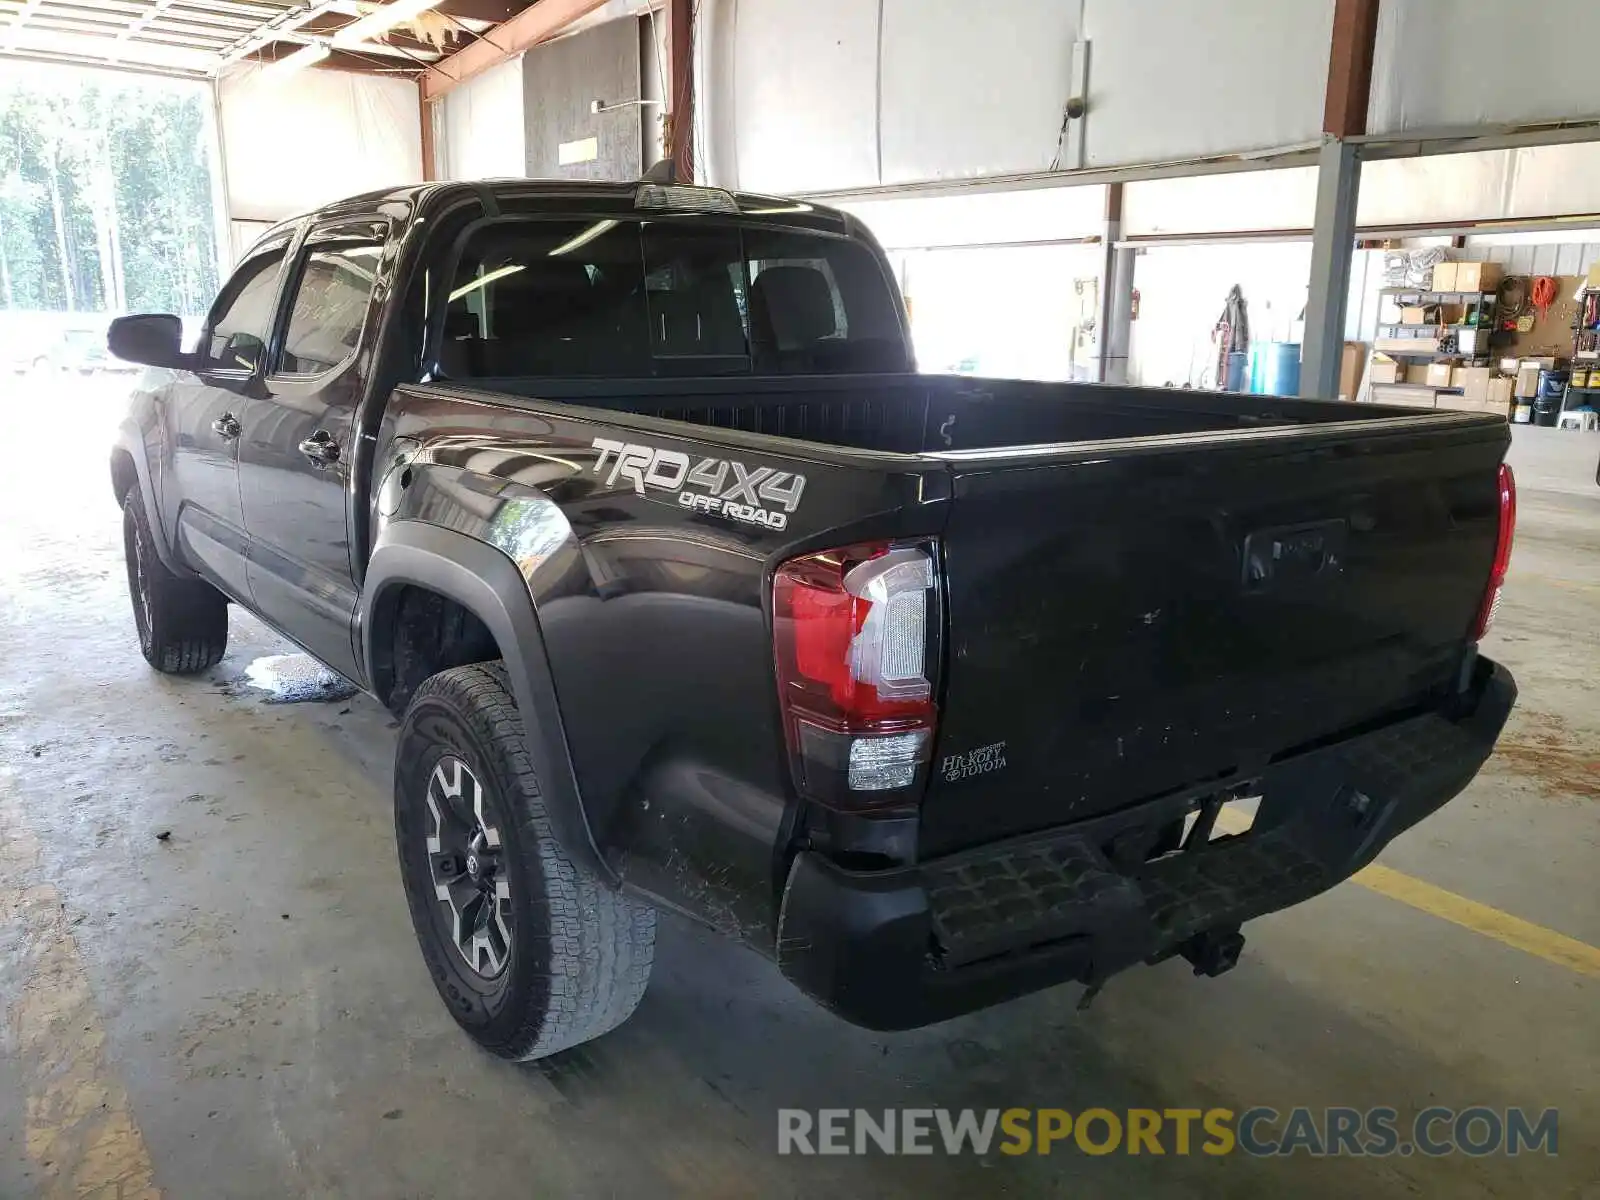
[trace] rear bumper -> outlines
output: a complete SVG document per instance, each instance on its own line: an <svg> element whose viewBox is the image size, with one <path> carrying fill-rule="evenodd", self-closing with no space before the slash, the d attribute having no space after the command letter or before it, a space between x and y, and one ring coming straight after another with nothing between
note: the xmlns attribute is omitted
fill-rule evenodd
<svg viewBox="0 0 1600 1200"><path fill-rule="evenodd" d="M846 1020L874 1029L913 1028L1067 981L1097 981L1134 964L1165 957L1196 936L1296 904L1337 884L1371 861L1389 841L1465 789L1491 752L1517 695L1511 674L1487 659L1478 659L1470 689L1451 710L1425 713L1277 762L1254 780L1212 782L1209 793L1259 781L1261 800L1252 830L1148 862L1142 847L1194 807L1199 791L1154 800L1111 815L892 871L850 872L809 851L796 857L784 893L778 942L780 969L802 990Z"/></svg>

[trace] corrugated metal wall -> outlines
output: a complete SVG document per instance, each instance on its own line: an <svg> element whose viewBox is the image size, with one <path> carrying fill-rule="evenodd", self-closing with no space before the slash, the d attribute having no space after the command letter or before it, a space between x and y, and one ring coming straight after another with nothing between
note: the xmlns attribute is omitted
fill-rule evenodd
<svg viewBox="0 0 1600 1200"><path fill-rule="evenodd" d="M1507 274L1541 276L1582 275L1600 259L1600 240L1552 244L1547 242L1509 241L1486 237L1470 237L1460 256L1501 263ZM1532 234L1530 239L1553 236L1546 234Z"/></svg>
<svg viewBox="0 0 1600 1200"><path fill-rule="evenodd" d="M533 48L523 57L524 121L526 136L526 174L532 178L634 180L644 172L641 126L641 39L636 18L624 18ZM596 102L609 111L592 112Z"/></svg>

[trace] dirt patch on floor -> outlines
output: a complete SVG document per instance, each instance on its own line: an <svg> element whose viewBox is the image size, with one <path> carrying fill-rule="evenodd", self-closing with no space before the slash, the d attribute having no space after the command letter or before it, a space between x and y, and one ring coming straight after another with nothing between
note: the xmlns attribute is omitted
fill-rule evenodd
<svg viewBox="0 0 1600 1200"><path fill-rule="evenodd" d="M1492 763L1509 772L1526 778L1547 794L1600 800L1600 747L1587 732L1574 734L1559 716L1527 711L1515 731L1502 737L1496 747Z"/></svg>

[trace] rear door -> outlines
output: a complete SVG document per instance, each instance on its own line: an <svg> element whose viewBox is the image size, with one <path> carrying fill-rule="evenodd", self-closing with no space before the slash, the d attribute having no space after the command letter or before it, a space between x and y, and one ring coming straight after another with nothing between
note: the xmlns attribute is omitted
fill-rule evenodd
<svg viewBox="0 0 1600 1200"><path fill-rule="evenodd" d="M174 513L176 541L185 561L237 598L249 596L246 565L247 546L238 481L238 447L247 398L261 391L265 352L288 240L287 235L258 248L240 264L212 308L196 349L193 370L177 372L166 393L166 426L170 432L173 487L164 499Z"/></svg>
<svg viewBox="0 0 1600 1200"><path fill-rule="evenodd" d="M360 353L364 332L375 313L374 283L390 226L383 220L342 220L311 229L297 253L289 278L279 347L260 391L245 408L240 446L240 481L245 525L250 537L249 581L256 608L265 618L333 668L356 680L360 670L352 639L352 621L357 598L350 544L350 462L354 454L352 421L365 390L369 356Z"/></svg>
<svg viewBox="0 0 1600 1200"><path fill-rule="evenodd" d="M925 854L1081 819L1171 791L1262 769L1274 756L1425 701L1454 676L1488 576L1498 528L1496 469L1508 441L1504 427L1403 418L1369 425L1136 439L1084 449L993 457L951 455L956 492L946 536L950 645L938 747L922 822Z"/></svg>

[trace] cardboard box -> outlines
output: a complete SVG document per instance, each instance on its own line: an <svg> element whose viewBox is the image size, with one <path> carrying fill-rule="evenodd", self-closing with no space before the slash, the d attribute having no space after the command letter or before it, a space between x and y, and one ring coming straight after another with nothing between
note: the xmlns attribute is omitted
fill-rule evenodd
<svg viewBox="0 0 1600 1200"><path fill-rule="evenodd" d="M1447 393L1436 395L1436 408L1460 411L1483 412L1482 402L1462 396Z"/></svg>
<svg viewBox="0 0 1600 1200"><path fill-rule="evenodd" d="M1404 378L1404 366L1394 359L1384 354L1375 354L1368 370L1368 379L1372 385L1401 383Z"/></svg>
<svg viewBox="0 0 1600 1200"><path fill-rule="evenodd" d="M1451 364L1444 362L1428 364L1426 371L1426 382L1428 386L1440 388L1450 387L1453 368Z"/></svg>
<svg viewBox="0 0 1600 1200"><path fill-rule="evenodd" d="M1501 373L1508 375L1515 375L1521 364L1520 359L1515 357L1508 357L1499 360L1499 369Z"/></svg>
<svg viewBox="0 0 1600 1200"><path fill-rule="evenodd" d="M1371 398L1373 403L1432 409L1434 405L1434 393L1403 385L1375 385L1371 390Z"/></svg>
<svg viewBox="0 0 1600 1200"><path fill-rule="evenodd" d="M1503 273L1501 264L1485 262L1459 262L1454 264L1455 270L1454 274L1455 286L1448 290L1466 293L1484 292L1498 289Z"/></svg>
<svg viewBox="0 0 1600 1200"><path fill-rule="evenodd" d="M1437 321L1438 305L1412 305L1401 307L1401 324L1412 325L1418 325L1433 324Z"/></svg>
<svg viewBox="0 0 1600 1200"><path fill-rule="evenodd" d="M1430 334L1419 338L1404 337L1379 338L1373 344L1375 350L1393 353L1416 353L1431 352L1436 348L1437 340Z"/></svg>
<svg viewBox="0 0 1600 1200"><path fill-rule="evenodd" d="M1403 381L1415 385L1427 385L1428 381L1429 364L1422 362L1411 362L1406 365Z"/></svg>
<svg viewBox="0 0 1600 1200"><path fill-rule="evenodd" d="M1514 380L1508 376L1492 376L1489 382L1485 405L1499 408L1503 412L1512 401Z"/></svg>
<svg viewBox="0 0 1600 1200"><path fill-rule="evenodd" d="M1588 270L1585 281L1587 287L1600 289L1600 262L1596 262Z"/></svg>
<svg viewBox="0 0 1600 1200"><path fill-rule="evenodd" d="M1487 352L1489 332L1488 328L1474 327L1456 329L1457 343L1457 348L1462 355L1469 356L1477 356Z"/></svg>
<svg viewBox="0 0 1600 1200"><path fill-rule="evenodd" d="M1451 375L1451 386L1463 389L1462 399L1469 401L1474 405L1481 406L1488 398L1489 383L1492 375L1491 369L1487 367L1455 367Z"/></svg>
<svg viewBox="0 0 1600 1200"><path fill-rule="evenodd" d="M1339 399L1344 400L1355 400L1359 392L1366 356L1366 344L1358 341L1345 341L1342 345L1339 385Z"/></svg>
<svg viewBox="0 0 1600 1200"><path fill-rule="evenodd" d="M1457 264L1450 262L1441 262L1434 266L1432 275L1431 290L1437 292L1451 292L1456 290Z"/></svg>

